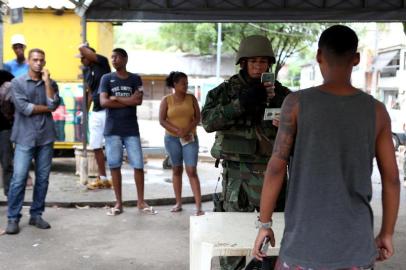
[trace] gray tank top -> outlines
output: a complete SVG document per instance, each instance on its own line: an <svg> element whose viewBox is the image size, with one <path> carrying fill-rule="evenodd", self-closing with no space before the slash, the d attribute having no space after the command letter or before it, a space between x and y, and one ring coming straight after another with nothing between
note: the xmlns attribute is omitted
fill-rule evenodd
<svg viewBox="0 0 406 270"><path fill-rule="evenodd" d="M367 266L374 262L376 255L373 230L373 214L370 205L372 194L371 176L373 167L375 136L375 102L373 97L361 91L351 96L337 96L322 91L317 88L310 88L299 92L299 109L297 133L293 155L290 165L288 191L285 213L285 228L280 255L282 260L289 264L318 269L338 269L356 266Z"/></svg>

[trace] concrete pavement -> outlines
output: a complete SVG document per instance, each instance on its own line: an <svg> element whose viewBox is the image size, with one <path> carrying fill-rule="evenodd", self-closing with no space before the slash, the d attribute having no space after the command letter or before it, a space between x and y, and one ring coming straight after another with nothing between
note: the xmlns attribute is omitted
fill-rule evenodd
<svg viewBox="0 0 406 270"><path fill-rule="evenodd" d="M112 190L87 191L79 182L79 177L74 175L75 159L55 158L53 164L47 201L48 206L43 217L52 224L52 229L43 231L28 225L28 207L24 206L20 234L13 236L0 234L0 270L66 270L108 270L112 269L123 270L187 270L189 266L189 217L195 212L193 203L184 205L184 211L179 213L171 213L170 208L174 201L171 179L171 170L162 170L162 158L148 158L145 168L145 198L158 209L158 214L153 216L140 213L135 207L128 207L135 204L136 194L132 171L126 164L123 168L123 196L125 203L124 213L115 217L106 216L107 209L102 206L113 204L114 195ZM401 188L401 205L394 237L396 253L391 260L377 264L375 270L406 270L406 187ZM209 200L215 189L220 170L214 168L213 162L200 162L198 168L203 194ZM381 183L375 164L373 176L373 192L372 207L374 211L375 233L379 229L382 217L381 202ZM0 230L6 226L6 201L0 189ZM183 184L185 202L193 202L190 186L185 174ZM203 204L204 211L211 211L213 202L207 202ZM31 199L32 190L27 190L26 195L27 205ZM399 168L402 168L403 154L398 154ZM212 261L213 269L218 269L218 259ZM150 146L160 146L151 143ZM222 190L220 185L218 191ZM67 206L72 208L61 208Z"/></svg>
<svg viewBox="0 0 406 270"><path fill-rule="evenodd" d="M79 184L79 176L74 176L75 168L75 160L72 158L54 158L50 178L49 190L47 197L47 206L73 207L76 205L82 206L86 205L99 207L114 204L114 194L112 190L104 190L88 191L85 186ZM145 199L152 205L163 205L174 204L175 202L171 179L171 170L163 170L162 166L163 156L155 156L152 158L146 157L145 162ZM214 133L206 133L202 127L198 125L197 130L199 141L199 156L198 173L200 178L202 195L204 201L210 200L212 195L215 191L218 178L220 174L220 169L214 167L214 160L210 155L209 151L214 141ZM165 130L160 126L158 121L148 120L139 120L140 132L144 147L163 148ZM125 162L122 168L123 182L123 199L125 205L135 205L137 197L133 175L133 170ZM183 179L183 202L194 202L186 172L184 172ZM32 189L27 189L25 198L27 206L32 200ZM6 205L6 199L0 187L0 205ZM221 184L219 184L218 191L221 192ZM31 176L35 176L34 172L31 172Z"/></svg>
<svg viewBox="0 0 406 270"><path fill-rule="evenodd" d="M75 168L75 162L73 158L54 158L47 197L47 206L72 207L77 205L82 206L101 207L107 205L113 205L115 199L113 190L109 189L95 190L91 191L79 183L79 176L74 176ZM163 205L174 204L175 202L171 179L171 170L166 170L162 169L162 158L147 158L145 166L145 199L152 205ZM211 194L215 191L218 177L220 173L220 169L214 167L214 162L200 162L198 168L198 173L200 178L202 195L205 201L211 200ZM128 206L132 206L136 204L137 196L133 174L133 170L125 163L122 168L123 188L122 186L124 204ZM194 202L193 196L186 173L184 171L183 182L183 202ZM26 190L25 205L29 205L32 200L32 188ZM7 202L2 189L0 191L0 205L6 205ZM221 184L218 184L218 191L221 191ZM34 177L34 171L30 174Z"/></svg>
<svg viewBox="0 0 406 270"><path fill-rule="evenodd" d="M170 206L160 206L156 207L159 213L154 216L142 214L134 207L126 207L123 214L115 217L106 216L106 209L100 208L77 209L73 208L47 208L44 216L52 225L52 229L44 231L28 225L28 206L23 209L24 216L21 222L21 233L15 236L5 235L0 236L0 270L70 270L74 269L81 270L185 270L189 269L189 216L195 212L193 204L186 204L182 213L169 213ZM402 189L402 206L400 211L394 239L396 254L388 261L377 264L375 270L406 270L406 210L405 189ZM380 227L381 218L378 203L374 203L375 219L375 232ZM0 228L6 225L6 207L0 207ZM212 269L218 269L218 258L212 260ZM212 202L206 202L203 207L207 210L212 209Z"/></svg>

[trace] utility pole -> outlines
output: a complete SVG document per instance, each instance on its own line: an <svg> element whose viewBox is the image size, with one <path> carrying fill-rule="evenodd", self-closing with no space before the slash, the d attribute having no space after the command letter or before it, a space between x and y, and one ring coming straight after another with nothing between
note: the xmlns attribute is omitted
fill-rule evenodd
<svg viewBox="0 0 406 270"><path fill-rule="evenodd" d="M88 179L88 167L87 144L87 130L88 122L87 99L87 91L86 87L85 78L83 78L83 88L82 111L82 154L80 157L80 184L86 184ZM87 37L86 18L84 14L81 18L81 24L82 30L81 35L82 39L82 43L85 43L87 41Z"/></svg>
<svg viewBox="0 0 406 270"><path fill-rule="evenodd" d="M216 78L219 79L220 77L221 58L222 37L222 23L217 23L217 33L218 31L217 40L217 53L216 70Z"/></svg>

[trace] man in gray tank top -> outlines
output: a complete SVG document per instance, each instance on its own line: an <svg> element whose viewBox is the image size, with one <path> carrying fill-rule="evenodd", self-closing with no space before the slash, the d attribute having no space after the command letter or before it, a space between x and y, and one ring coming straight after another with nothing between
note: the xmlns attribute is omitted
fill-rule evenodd
<svg viewBox="0 0 406 270"><path fill-rule="evenodd" d="M358 39L354 31L345 26L337 25L329 28L323 32L319 40L317 58L324 81L322 85L290 94L285 100L282 109L281 120L272 156L268 164L261 196L260 213L261 226L255 244L253 254L260 260L266 255L259 251L261 243L267 235L272 245L276 244L271 224L273 210L289 162L290 176L285 212L285 228L280 251L280 257L274 269L280 270L301 269L305 270L372 269L376 261L381 261L390 258L394 252L392 240L399 206L400 185L394 148L391 138L390 118L383 104L372 97L351 85L352 68L360 62L360 56L357 52ZM373 230L373 214L370 204L372 193L371 177L374 157L376 158L382 181L383 220L379 234L374 239Z"/></svg>

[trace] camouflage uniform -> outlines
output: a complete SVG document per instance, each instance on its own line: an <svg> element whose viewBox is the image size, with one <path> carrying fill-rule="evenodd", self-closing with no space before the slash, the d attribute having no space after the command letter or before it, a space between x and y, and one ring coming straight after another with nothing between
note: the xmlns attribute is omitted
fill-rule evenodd
<svg viewBox="0 0 406 270"><path fill-rule="evenodd" d="M223 189L219 204L215 207L215 211L238 212L252 212L259 209L262 186L267 163L271 155L273 146L277 131L271 120L263 121L265 108L280 108L284 99L290 92L287 88L282 86L277 80L275 84L275 96L266 105L266 96L263 103L248 111L240 103L240 98L241 93L253 87L253 82L241 71L209 92L202 110L202 123L207 132L216 131L215 142L211 150L212 157L222 160L223 172L223 179L222 183ZM242 269L245 265L245 257L220 257L222 269ZM283 190L278 201L276 211L283 211L285 194Z"/></svg>

